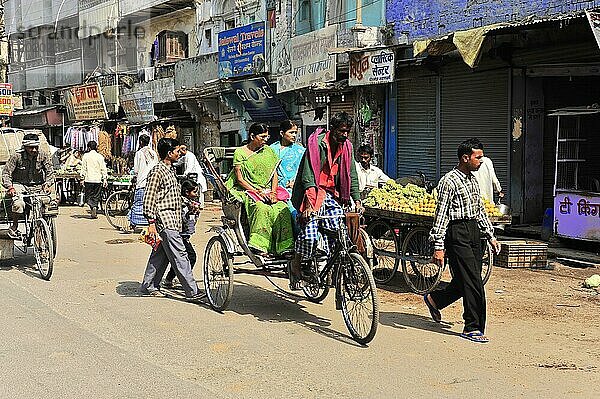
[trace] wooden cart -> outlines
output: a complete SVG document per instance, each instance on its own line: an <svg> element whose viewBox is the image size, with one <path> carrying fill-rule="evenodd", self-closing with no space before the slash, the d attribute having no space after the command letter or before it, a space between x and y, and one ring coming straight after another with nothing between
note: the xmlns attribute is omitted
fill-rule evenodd
<svg viewBox="0 0 600 399"><path fill-rule="evenodd" d="M395 211L372 208L365 208L365 215L367 226L367 232L371 238L374 254L373 261L373 275L377 283L383 284L391 282L401 263L403 276L409 288L415 293L424 294L434 290L440 281L445 267L441 267L431 262L433 251L433 246L429 239L429 235L433 222L433 216L411 214ZM484 249L482 269L482 278L485 284L491 275L494 253L488 242L482 243ZM492 223L496 225L510 224L511 216L491 217Z"/></svg>

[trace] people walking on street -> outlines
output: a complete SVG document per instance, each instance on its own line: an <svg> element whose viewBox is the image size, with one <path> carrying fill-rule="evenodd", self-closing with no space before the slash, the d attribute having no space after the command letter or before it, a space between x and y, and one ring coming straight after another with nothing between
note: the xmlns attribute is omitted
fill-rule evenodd
<svg viewBox="0 0 600 399"><path fill-rule="evenodd" d="M187 177L195 175L195 181L200 187L200 195L198 199L202 208L204 207L204 194L208 188L206 177L204 175L203 170L195 155L188 149L186 145L181 145L180 148L181 157L174 166L182 168L182 174Z"/></svg>
<svg viewBox="0 0 600 399"><path fill-rule="evenodd" d="M190 263L191 270L193 269L197 259L197 255L193 246L190 241L191 236L195 233L195 228L200 212L200 203L198 202L200 193L200 188L196 181L190 179L186 179L181 184L182 206L182 226L181 235ZM173 281L176 276L174 268L171 266L162 287L169 288L173 286Z"/></svg>
<svg viewBox="0 0 600 399"><path fill-rule="evenodd" d="M173 165L180 157L179 142L171 138L161 138L157 145L158 154L161 160L151 171L148 177L143 204L143 212L149 224L148 233L152 238L161 240L157 247L153 250L149 258L140 289L141 294L153 296L163 296L160 290L160 283L169 263L174 267L176 275L184 290L187 297L193 299L199 296L198 287L192 273L190 262L181 234L182 230L182 207L181 188L174 170Z"/></svg>
<svg viewBox="0 0 600 399"><path fill-rule="evenodd" d="M37 134L25 134L22 141L22 148L16 151L8 160L3 169L2 176L2 182L3 186L7 191L8 195L13 197L12 212L12 224L7 233L12 239L18 239L22 236L18 229L19 220L21 219L25 210L25 202L21 194L44 193L51 194L54 187L54 179L55 173L50 154L39 150L40 140ZM54 200L48 197L42 197L42 202L47 205Z"/></svg>
<svg viewBox="0 0 600 399"><path fill-rule="evenodd" d="M139 150L136 152L134 160L134 171L136 178L136 186L132 208L129 213L128 216L132 229L136 226L146 226L148 223L143 214L143 199L149 173L152 169L159 161L157 153L149 146L150 138L148 135L141 135L139 138Z"/></svg>
<svg viewBox="0 0 600 399"><path fill-rule="evenodd" d="M108 179L107 169L104 156L97 152L97 143L94 141L89 141L87 147L88 151L82 156L81 173L84 178L84 184L86 201L90 208L91 216L93 219L97 219L97 213L98 207L102 199L102 194L103 188L107 186L107 177Z"/></svg>
<svg viewBox="0 0 600 399"><path fill-rule="evenodd" d="M482 198L488 199L491 203L494 203L494 193L498 194L499 198L503 198L504 196L501 185L497 177L492 160L489 158L484 156L481 160L481 164L480 169L472 172L479 184Z"/></svg>
<svg viewBox="0 0 600 399"><path fill-rule="evenodd" d="M500 245L494 236L493 227L485 211L481 197L479 185L472 172L479 169L483 155L483 145L476 139L470 139L460 144L457 151L459 164L441 179L438 188L438 201L430 237L434 244L433 262L442 267L446 256L453 276L449 285L444 289L435 291L424 296L424 300L434 321L441 322L441 310L462 298L464 310L463 315L465 324L461 337L484 344L490 340L485 336L486 312L486 303L484 287L481 275L483 250L481 240L481 232L489 240L496 252L500 251Z"/></svg>
<svg viewBox="0 0 600 399"><path fill-rule="evenodd" d="M334 115L330 121L331 130L323 133L313 133L308 140L307 150L301 161L292 194L292 202L295 208L301 213L300 222L301 233L296 238L294 259L291 263L290 274L290 288L296 290L301 288L301 259L310 259L317 249L321 229L335 231L339 229L339 219L335 218L316 221L311 219L312 214L317 214L321 216L340 216L344 214L343 206L349 206L353 200L360 208L360 194L355 162L352 145L348 137L354 121L345 111ZM323 242L325 246L324 252L329 253L335 244L327 237Z"/></svg>
<svg viewBox="0 0 600 399"><path fill-rule="evenodd" d="M361 193L368 189L377 188L380 183L385 183L391 179L379 168L371 164L373 158L374 152L371 146L366 144L360 146L357 151L358 157L358 162L356 163L357 173L359 181L359 189Z"/></svg>

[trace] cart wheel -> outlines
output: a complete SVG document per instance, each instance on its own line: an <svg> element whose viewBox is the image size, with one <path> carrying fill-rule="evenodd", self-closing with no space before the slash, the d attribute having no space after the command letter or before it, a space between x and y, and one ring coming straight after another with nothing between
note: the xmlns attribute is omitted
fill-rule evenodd
<svg viewBox="0 0 600 399"><path fill-rule="evenodd" d="M53 251L54 253L50 229L45 220L40 219L36 221L33 230L33 243L34 251L37 267L43 280L50 280L53 269Z"/></svg>
<svg viewBox="0 0 600 399"><path fill-rule="evenodd" d="M329 292L330 286L328 281L315 281L317 280L309 281L305 280L302 289L306 297L310 302L317 303L321 303L327 296ZM311 259L311 273L317 276L318 270L318 259Z"/></svg>
<svg viewBox="0 0 600 399"><path fill-rule="evenodd" d="M345 324L354 340L360 344L365 345L373 339L376 333L379 321L379 306L374 278L364 258L359 253L350 253L342 262L338 269L336 282L336 297L341 303L341 309Z"/></svg>
<svg viewBox="0 0 600 399"><path fill-rule="evenodd" d="M438 285L444 268L432 263L433 247L429 240L429 229L422 227L415 227L410 230L405 239L402 246L402 255L403 259L402 264L404 277L408 286L414 293L423 294L430 292Z"/></svg>
<svg viewBox="0 0 600 399"><path fill-rule="evenodd" d="M107 199L105 206L105 215L110 225L116 229L125 232L131 232L130 222L128 216L128 214L131 208L130 197L130 193L125 190L112 193Z"/></svg>
<svg viewBox="0 0 600 399"><path fill-rule="evenodd" d="M208 242L205 250L203 271L204 273L204 285L207 297L212 308L217 311L222 311L226 309L232 297L233 291L233 266L225 245L223 238L219 236L212 236Z"/></svg>
<svg viewBox="0 0 600 399"><path fill-rule="evenodd" d="M494 250L490 243L486 240L482 240L482 247L486 248L483 252L482 261L482 268L481 275L484 286L488 281L491 275L494 262ZM453 276L452 270L449 266L448 268L451 276Z"/></svg>
<svg viewBox="0 0 600 399"><path fill-rule="evenodd" d="M400 259L397 256L400 246L398 237L395 233L393 228L387 223L383 221L376 221L367 227L367 232L371 238L374 254L372 274L376 282L380 284L385 284L391 281L399 266Z"/></svg>

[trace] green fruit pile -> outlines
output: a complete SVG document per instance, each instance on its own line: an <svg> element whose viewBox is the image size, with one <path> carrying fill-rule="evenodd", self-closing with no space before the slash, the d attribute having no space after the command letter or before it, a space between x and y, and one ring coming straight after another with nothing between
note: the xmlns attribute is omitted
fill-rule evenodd
<svg viewBox="0 0 600 399"><path fill-rule="evenodd" d="M381 188L372 190L364 201L364 205L368 207L394 211L411 214L427 216L433 216L435 212L437 194L428 194L424 188L411 184L404 186L393 181L389 181Z"/></svg>

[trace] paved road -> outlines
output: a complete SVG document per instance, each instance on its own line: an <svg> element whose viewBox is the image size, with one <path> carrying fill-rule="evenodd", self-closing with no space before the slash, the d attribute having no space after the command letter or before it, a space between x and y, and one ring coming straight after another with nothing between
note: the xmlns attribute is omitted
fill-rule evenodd
<svg viewBox="0 0 600 399"><path fill-rule="evenodd" d="M382 398L461 397L472 396L501 398L528 397L596 397L600 376L598 328L580 334L582 326L571 326L568 319L514 320L490 316L489 332L493 342L484 347L460 339L460 305L443 314L450 324L443 328L432 323L415 295L382 293L381 327L373 343L367 349L356 345L349 338L339 312L335 312L332 295L321 306L280 296L266 280L247 276L237 278L231 309L220 315L204 306L171 299L137 297L136 293L148 253L149 247L111 229L104 220L88 220L82 208L62 208L58 225L60 245L53 278L49 283L37 278L30 256L0 263L0 365L1 371L0 398L210 398L340 398L357 397ZM217 219L218 213L204 212L203 227ZM199 255L208 236L200 233L195 238ZM119 238L122 243L106 243ZM195 274L201 279L200 265Z"/></svg>

